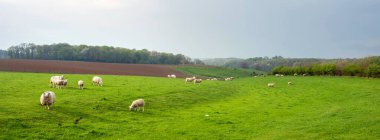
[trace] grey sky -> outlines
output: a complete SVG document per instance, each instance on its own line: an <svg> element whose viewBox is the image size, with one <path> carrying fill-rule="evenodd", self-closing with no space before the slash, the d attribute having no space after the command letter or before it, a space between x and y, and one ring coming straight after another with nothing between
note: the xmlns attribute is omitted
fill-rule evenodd
<svg viewBox="0 0 380 140"><path fill-rule="evenodd" d="M76 45L80 44L95 45L106 45L110 46L152 50L176 53L181 53L194 58L233 57L246 58L250 57L279 55L287 57L347 58L360 57L371 55L380 55L380 0L227 0L108 0L0 0L0 49L5 49L12 45L23 43L47 44L64 42Z"/></svg>

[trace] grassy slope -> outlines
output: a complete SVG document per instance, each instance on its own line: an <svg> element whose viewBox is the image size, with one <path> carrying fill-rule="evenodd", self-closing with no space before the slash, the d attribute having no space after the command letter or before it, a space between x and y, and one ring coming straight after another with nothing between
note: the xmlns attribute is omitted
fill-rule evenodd
<svg viewBox="0 0 380 140"><path fill-rule="evenodd" d="M380 79L321 77L282 77L244 78L233 81L205 81L200 85L185 84L182 79L122 76L103 76L105 87L97 87L88 85L92 75L65 75L69 80L69 88L60 90L48 88L48 82L51 74L19 73L0 72L0 81L7 82L0 87L0 139L11 138L52 139L57 137L66 139L79 138L91 139L96 138L127 139L137 139L141 137L152 139L279 139L287 138L306 139L380 139L380 123ZM39 98L44 90L53 90L57 95L57 102L49 112L39 105ZM141 97L147 101L146 112L132 112L127 109L131 101ZM75 84L78 79L86 80L86 89L82 91L76 88ZM265 83L276 82L276 88L267 88ZM286 81L292 81L295 85L287 87ZM74 120L82 118L78 124L74 124Z"/></svg>
<svg viewBox="0 0 380 140"><path fill-rule="evenodd" d="M177 66L176 69L188 75L192 75L196 76L217 78L234 77L246 77L253 76L251 75L254 70L241 69L233 68L220 67L208 66ZM262 73L264 72L257 71L255 70L256 73Z"/></svg>

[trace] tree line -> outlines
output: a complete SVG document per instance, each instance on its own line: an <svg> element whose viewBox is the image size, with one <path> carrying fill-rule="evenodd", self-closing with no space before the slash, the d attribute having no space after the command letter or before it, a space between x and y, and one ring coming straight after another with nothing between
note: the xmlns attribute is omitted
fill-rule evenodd
<svg viewBox="0 0 380 140"><path fill-rule="evenodd" d="M7 55L7 51L3 50L0 49L0 59L5 59L9 58L8 53Z"/></svg>
<svg viewBox="0 0 380 140"><path fill-rule="evenodd" d="M251 69L255 69L257 70L270 72L274 67L283 66L293 66L309 64L320 63L326 62L337 61L338 60L330 59L326 59L306 58L284 58L281 56L275 56L273 57L255 57L246 59L232 58L227 58L207 59L203 60L206 64L211 65L223 66L228 67L238 68Z"/></svg>
<svg viewBox="0 0 380 140"><path fill-rule="evenodd" d="M46 45L36 45L32 43L24 43L9 47L7 50L8 57L12 59L33 59L56 60L86 61L99 62L124 63L143 64L203 64L202 60L196 59L193 60L189 57L185 56L181 54L176 54L161 52L153 51L149 51L145 49L140 50L123 48L119 47L103 46L74 45L71 45L66 43L62 43Z"/></svg>
<svg viewBox="0 0 380 140"><path fill-rule="evenodd" d="M321 62L312 64L303 64L291 66L280 66L273 68L272 73L275 74L280 74L289 75L298 74L319 75L342 76L350 76L373 77L380 77L380 56L370 56L372 57L367 57L359 59L345 59L341 60L322 63Z"/></svg>

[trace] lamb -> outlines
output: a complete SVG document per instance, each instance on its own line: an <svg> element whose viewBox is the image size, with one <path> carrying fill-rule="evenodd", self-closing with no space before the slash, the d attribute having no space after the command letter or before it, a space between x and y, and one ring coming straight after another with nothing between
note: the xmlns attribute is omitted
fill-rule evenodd
<svg viewBox="0 0 380 140"><path fill-rule="evenodd" d="M289 86L292 85L292 82L289 81L288 84Z"/></svg>
<svg viewBox="0 0 380 140"><path fill-rule="evenodd" d="M48 107L46 108L50 109L51 106L55 103L56 97L54 92L50 91L47 91L45 92L41 95L40 100L41 105L45 106L44 108Z"/></svg>
<svg viewBox="0 0 380 140"><path fill-rule="evenodd" d="M64 80L64 75L60 75L62 76L52 76L50 80L50 84L52 84L49 86L54 88L54 86L53 81L58 80Z"/></svg>
<svg viewBox="0 0 380 140"><path fill-rule="evenodd" d="M188 77L189 78L185 78L185 83L189 82L193 82L195 78L196 80L196 77L194 76L190 78Z"/></svg>
<svg viewBox="0 0 380 140"><path fill-rule="evenodd" d="M84 86L84 81L80 80L78 82L79 89L81 89L82 90Z"/></svg>
<svg viewBox="0 0 380 140"><path fill-rule="evenodd" d="M268 83L268 85L266 86L270 87L274 87L275 83Z"/></svg>
<svg viewBox="0 0 380 140"><path fill-rule="evenodd" d="M130 110L134 109L136 111L140 110L140 108L142 108L142 112L144 112L144 107L145 103L143 99L137 99L136 101L135 99L129 107Z"/></svg>
<svg viewBox="0 0 380 140"><path fill-rule="evenodd" d="M92 84L95 84L99 86L102 86L103 84L102 78L97 76L94 76L92 80Z"/></svg>
<svg viewBox="0 0 380 140"><path fill-rule="evenodd" d="M195 79L193 80L194 84L198 83L199 85L202 81L202 79Z"/></svg>

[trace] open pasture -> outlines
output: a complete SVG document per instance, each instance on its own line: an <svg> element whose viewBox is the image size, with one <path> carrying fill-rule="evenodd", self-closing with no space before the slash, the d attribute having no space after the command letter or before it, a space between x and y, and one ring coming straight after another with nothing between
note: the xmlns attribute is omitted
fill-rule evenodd
<svg viewBox="0 0 380 140"><path fill-rule="evenodd" d="M291 76L279 77L272 76L255 78L249 77L241 78L231 81L203 81L200 85L186 84L182 78L175 79L152 77L101 75L105 85L101 87L91 85L91 79L93 75L73 74L64 74L69 83L67 89L54 89L49 87L49 80L51 76L60 74L0 72L0 132L0 139L18 139L22 138L35 139L184 139L380 139L380 79L355 78L351 77L295 77ZM56 103L51 110L44 109L39 103L39 98L42 93L48 90L55 92L57 97ZM128 109L131 102L138 98L142 98L146 101L145 112L135 112ZM77 85L77 80L85 80L84 90L80 90ZM273 88L266 87L269 82L276 83ZM294 85L288 86L287 81L291 81Z"/></svg>

